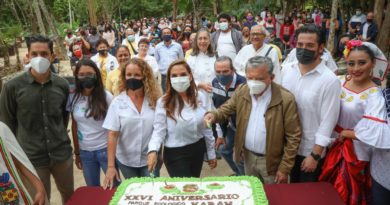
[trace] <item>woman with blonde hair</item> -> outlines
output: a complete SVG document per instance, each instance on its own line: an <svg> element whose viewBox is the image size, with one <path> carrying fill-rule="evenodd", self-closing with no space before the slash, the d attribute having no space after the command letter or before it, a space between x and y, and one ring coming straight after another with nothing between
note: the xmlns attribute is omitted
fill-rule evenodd
<svg viewBox="0 0 390 205"><path fill-rule="evenodd" d="M119 85L121 81L121 73L125 66L129 61L131 57L130 51L127 46L121 45L117 48L116 52L116 56L115 56L119 63L119 67L109 73L106 80L106 89L110 92L115 96L119 95L121 91Z"/></svg>
<svg viewBox="0 0 390 205"><path fill-rule="evenodd" d="M122 91L112 102L109 108L103 127L108 129L108 166L104 183L103 188L112 187L114 178L119 179L119 175L115 168L115 162L117 162L120 170L125 178L136 177L142 177L149 176L146 160L147 154L148 144L153 131L153 124L155 111L157 100L161 95L161 91L156 81L151 68L146 62L135 57L128 62L122 71L121 76L121 82L120 87Z"/></svg>

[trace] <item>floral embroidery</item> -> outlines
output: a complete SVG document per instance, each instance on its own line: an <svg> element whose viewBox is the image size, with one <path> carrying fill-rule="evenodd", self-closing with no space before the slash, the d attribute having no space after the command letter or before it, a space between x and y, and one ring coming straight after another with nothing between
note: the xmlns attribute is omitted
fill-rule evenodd
<svg viewBox="0 0 390 205"><path fill-rule="evenodd" d="M343 90L341 94L340 95L341 100L342 99L346 97L346 94Z"/></svg>
<svg viewBox="0 0 390 205"><path fill-rule="evenodd" d="M0 177L0 204L9 205L15 205L19 204L19 196L16 188L14 184L10 181L10 177L9 173L3 173Z"/></svg>
<svg viewBox="0 0 390 205"><path fill-rule="evenodd" d="M351 96L347 98L346 101L347 102L352 102L354 98L355 97Z"/></svg>
<svg viewBox="0 0 390 205"><path fill-rule="evenodd" d="M368 98L368 94L366 93L364 93L360 95L360 99L362 100L366 100Z"/></svg>

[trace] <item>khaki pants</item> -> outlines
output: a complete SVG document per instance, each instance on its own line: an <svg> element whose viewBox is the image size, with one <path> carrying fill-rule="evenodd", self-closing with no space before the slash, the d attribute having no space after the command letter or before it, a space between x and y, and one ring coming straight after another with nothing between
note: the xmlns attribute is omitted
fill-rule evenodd
<svg viewBox="0 0 390 205"><path fill-rule="evenodd" d="M62 200L62 204L65 204L68 199L70 198L74 191L74 187L73 164L73 159L71 156L69 159L46 167L35 167L38 175L43 183L48 196L49 201L50 200L51 192L51 188L50 175L53 175L54 180L61 195Z"/></svg>
<svg viewBox="0 0 390 205"><path fill-rule="evenodd" d="M268 175L266 167L266 160L265 156L258 156L249 151L245 149L244 150L244 158L245 164L244 162L245 170L245 175L252 176L254 176L260 179L263 183L268 184L274 184L275 182L275 176L272 176Z"/></svg>

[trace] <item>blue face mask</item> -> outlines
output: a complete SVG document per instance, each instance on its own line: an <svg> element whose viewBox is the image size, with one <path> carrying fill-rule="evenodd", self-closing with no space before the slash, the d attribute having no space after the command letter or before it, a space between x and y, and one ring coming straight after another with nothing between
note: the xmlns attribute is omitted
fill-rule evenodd
<svg viewBox="0 0 390 205"><path fill-rule="evenodd" d="M127 38L127 40L131 42L135 41L135 36L133 35L129 35Z"/></svg>
<svg viewBox="0 0 390 205"><path fill-rule="evenodd" d="M223 85L225 86L231 82L232 82L233 78L233 75L216 75L217 80Z"/></svg>
<svg viewBox="0 0 390 205"><path fill-rule="evenodd" d="M172 39L172 35L163 35L162 38L164 41L168 42Z"/></svg>

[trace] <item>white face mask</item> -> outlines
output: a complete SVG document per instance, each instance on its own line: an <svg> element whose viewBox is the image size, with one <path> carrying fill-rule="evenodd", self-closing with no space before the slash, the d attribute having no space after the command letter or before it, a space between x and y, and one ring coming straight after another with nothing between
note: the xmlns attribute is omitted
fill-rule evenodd
<svg viewBox="0 0 390 205"><path fill-rule="evenodd" d="M247 84L250 90L250 94L254 95L258 95L262 93L266 88L267 86L263 81L255 80L249 80L248 79Z"/></svg>
<svg viewBox="0 0 390 205"><path fill-rule="evenodd" d="M190 81L189 76L184 76L182 77L174 77L170 78L173 89L180 93L186 91L190 86Z"/></svg>
<svg viewBox="0 0 390 205"><path fill-rule="evenodd" d="M38 56L39 57L35 57L30 60L30 64L31 68L35 70L37 73L41 74L46 73L46 72L49 68L51 63L50 62L47 58L45 58Z"/></svg>
<svg viewBox="0 0 390 205"><path fill-rule="evenodd" d="M219 28L223 31L227 30L229 25L228 24L227 22L223 22L219 23Z"/></svg>

